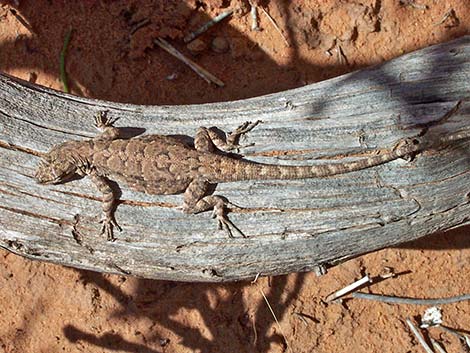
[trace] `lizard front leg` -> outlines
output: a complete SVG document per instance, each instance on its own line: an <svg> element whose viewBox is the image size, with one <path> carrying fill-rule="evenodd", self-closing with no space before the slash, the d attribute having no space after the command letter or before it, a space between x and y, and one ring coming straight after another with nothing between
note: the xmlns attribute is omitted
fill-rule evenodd
<svg viewBox="0 0 470 353"><path fill-rule="evenodd" d="M95 127L101 131L99 135L95 137L95 140L112 140L116 139L120 136L120 132L119 128L114 127L113 124L119 119L117 118L113 119L109 118L106 111L101 111L95 115Z"/></svg>
<svg viewBox="0 0 470 353"><path fill-rule="evenodd" d="M99 175L93 170L89 175L91 179L95 185L102 194L102 207L103 217L100 222L103 224L101 232L106 235L109 241L114 241L113 228L116 227L119 231L123 231L117 223L114 217L114 213L116 204L116 199L113 191L111 187L108 179L104 177Z"/></svg>
<svg viewBox="0 0 470 353"><path fill-rule="evenodd" d="M226 198L216 195L206 195L210 185L208 182L201 180L193 180L185 191L184 195L183 212L190 214L195 214L207 211L212 209L213 211L212 217L217 219L219 229L224 229L230 238L233 238L232 229L244 237L246 236L230 221L227 215L227 209L226 207L229 202Z"/></svg>
<svg viewBox="0 0 470 353"><path fill-rule="evenodd" d="M95 169L88 166L86 166L79 169L79 174L83 176L89 176L93 183L102 194L102 210L103 216L100 222L103 224L101 231L102 234L106 234L108 241L114 241L113 228L116 227L119 231L123 231L117 223L114 217L114 212L116 208L116 198L113 189L111 188L109 180L105 177L98 174Z"/></svg>

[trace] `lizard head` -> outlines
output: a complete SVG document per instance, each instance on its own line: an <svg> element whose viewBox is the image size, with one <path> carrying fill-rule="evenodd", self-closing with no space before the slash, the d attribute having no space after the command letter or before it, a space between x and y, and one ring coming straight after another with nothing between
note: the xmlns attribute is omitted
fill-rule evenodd
<svg viewBox="0 0 470 353"><path fill-rule="evenodd" d="M51 151L43 155L34 176L38 183L43 184L57 184L68 180L77 173L77 169L78 165L77 160L73 155L66 144L64 144L53 148Z"/></svg>

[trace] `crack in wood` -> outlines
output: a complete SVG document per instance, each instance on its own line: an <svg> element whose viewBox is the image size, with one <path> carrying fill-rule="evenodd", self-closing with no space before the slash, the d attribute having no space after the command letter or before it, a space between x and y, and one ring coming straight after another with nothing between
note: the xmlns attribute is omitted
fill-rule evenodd
<svg viewBox="0 0 470 353"><path fill-rule="evenodd" d="M62 133L67 135L76 136L83 138L92 138L93 136L94 135L89 135L81 134L76 132L72 132L65 130L50 127L39 124L35 122L30 121L26 119L14 116L12 118L23 122L31 125L37 128L45 129L48 130Z"/></svg>
<svg viewBox="0 0 470 353"><path fill-rule="evenodd" d="M450 109L447 113L435 120L427 122L427 123L420 124L416 124L410 128L416 129L417 128L422 129L421 133L418 135L421 137L428 133L429 129L438 125L442 124L448 120L451 117L458 112L462 103L462 100L459 100L452 109ZM425 102L428 103L435 103L433 102Z"/></svg>
<svg viewBox="0 0 470 353"><path fill-rule="evenodd" d="M120 199L116 202L120 205L122 204L126 205L142 207L152 207L173 208L178 208L179 206L175 204L164 202L154 202L140 201L124 199ZM99 202L102 202L102 198L98 196L94 196L87 194L78 193L69 191L59 190L55 190L55 192L63 194L68 195Z"/></svg>
<svg viewBox="0 0 470 353"><path fill-rule="evenodd" d="M417 187L427 185L437 185L442 183L448 181L458 178L462 176L470 173L470 169L469 169L444 178L430 181L421 183L416 183L410 186L415 187Z"/></svg>
<svg viewBox="0 0 470 353"><path fill-rule="evenodd" d="M46 220L53 223L57 224L61 226L66 225L73 225L73 223L72 222L67 220L54 218L39 214L24 210L16 208L8 207L1 205L0 204L0 209L1 209L15 213L30 217Z"/></svg>
<svg viewBox="0 0 470 353"><path fill-rule="evenodd" d="M24 195L36 198L45 201L63 205L68 206L70 206L70 204L65 202L59 201L54 199L41 196L37 194L34 194L26 192L20 189L13 185L4 183L0 183L8 186L11 188L13 188L19 193L17 194L1 189L0 187L0 193L18 197L21 195Z"/></svg>
<svg viewBox="0 0 470 353"><path fill-rule="evenodd" d="M17 151L40 157L44 154L43 153L29 148L17 145L16 145L6 142L0 140L0 148L2 148Z"/></svg>
<svg viewBox="0 0 470 353"><path fill-rule="evenodd" d="M5 194L3 195L17 196L19 195L12 192L7 191L0 188L0 193Z"/></svg>

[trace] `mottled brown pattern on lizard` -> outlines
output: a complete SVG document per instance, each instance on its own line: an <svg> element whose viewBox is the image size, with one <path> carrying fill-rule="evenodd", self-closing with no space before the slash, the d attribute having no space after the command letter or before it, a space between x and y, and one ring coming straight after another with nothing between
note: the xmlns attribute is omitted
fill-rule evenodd
<svg viewBox="0 0 470 353"><path fill-rule="evenodd" d="M109 179L127 183L131 189L152 194L175 194L184 193L183 211L187 213L197 213L212 210L220 228L224 227L231 237L231 228L243 235L226 216L226 207L229 203L223 196L207 195L211 184L248 180L294 179L323 177L350 172L382 164L395 159L412 155L418 151L418 139L404 139L388 152L349 162L311 166L284 166L255 163L247 160L233 158L229 155L221 153L219 149L227 151L237 148L240 136L254 128L259 122L244 124L224 139L217 132L216 128L200 128L197 132L193 146L185 143L180 139L174 137L159 135L149 135L125 139L119 138L120 131L103 112L96 117L96 126L104 131L94 139L83 141L70 141L54 147L50 152L45 155L35 175L39 183L53 184L65 182L75 175L89 176L103 195L103 230L107 235L109 240L113 240L113 227L119 227L114 219L115 196L109 184Z"/></svg>

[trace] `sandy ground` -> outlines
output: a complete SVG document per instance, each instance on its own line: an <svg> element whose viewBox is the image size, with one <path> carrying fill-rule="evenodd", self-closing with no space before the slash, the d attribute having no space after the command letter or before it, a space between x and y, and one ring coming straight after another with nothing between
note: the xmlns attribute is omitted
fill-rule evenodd
<svg viewBox="0 0 470 353"><path fill-rule="evenodd" d="M313 1L258 1L279 25L280 33L263 12L259 14L260 31L252 31L248 2L231 0L179 1L113 1L101 0L63 1L47 0L8 2L0 0L0 71L59 90L59 55L67 30L73 29L66 66L73 94L101 99L139 104L186 104L241 99L298 87L388 60L404 53L470 33L470 2L466 0L441 1L437 0ZM426 306L390 305L348 298L341 303L325 303L327 295L368 273L375 277L391 266L399 276L370 286L370 292L415 297L446 297L470 292L470 226L444 234L438 234L397 248L384 250L349 261L332 269L321 278L310 273L260 279L254 284L248 282L222 285L163 282L100 274L27 260L4 251L0 252L0 353L100 352L422 352L406 325L405 318L419 320ZM225 82L224 89L208 85L180 62L153 45L153 38L163 36ZM470 302L442 306L445 325L470 333ZM203 35L197 43L187 48L182 39L191 30L227 9L237 7L238 11ZM432 327L426 334L442 342L449 352L464 352L456 337ZM264 299L264 294L278 320L278 325Z"/></svg>

